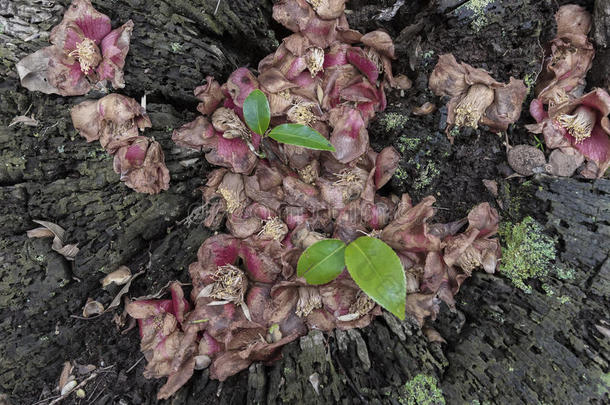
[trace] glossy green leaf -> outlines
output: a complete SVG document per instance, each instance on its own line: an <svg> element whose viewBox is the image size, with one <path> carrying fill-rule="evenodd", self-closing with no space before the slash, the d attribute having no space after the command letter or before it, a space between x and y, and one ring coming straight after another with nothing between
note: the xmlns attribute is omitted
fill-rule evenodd
<svg viewBox="0 0 610 405"><path fill-rule="evenodd" d="M360 288L372 299L380 305L401 319L405 319L406 291L406 277L400 259L391 247L379 239L363 235L348 245L345 251L345 260L348 271Z"/></svg>
<svg viewBox="0 0 610 405"><path fill-rule="evenodd" d="M311 149L330 151L334 152L335 150L331 143L318 132L310 127L300 124L283 124L276 127L269 133L269 137L279 142L292 145L299 146Z"/></svg>
<svg viewBox="0 0 610 405"><path fill-rule="evenodd" d="M263 135L269 126L270 120L270 110L269 103L266 96L261 90L255 89L248 96L245 100L243 106L243 112L246 123L251 130L260 135Z"/></svg>
<svg viewBox="0 0 610 405"><path fill-rule="evenodd" d="M297 266L297 273L299 277L304 277L309 284L316 285L325 284L333 280L342 272L345 267L344 254L346 246L343 241L336 239L326 239L315 243L306 249L300 257Z"/></svg>

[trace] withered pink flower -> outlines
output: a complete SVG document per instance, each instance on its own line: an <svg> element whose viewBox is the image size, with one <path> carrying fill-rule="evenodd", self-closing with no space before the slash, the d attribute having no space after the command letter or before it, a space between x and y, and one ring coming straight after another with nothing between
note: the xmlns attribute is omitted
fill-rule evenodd
<svg viewBox="0 0 610 405"><path fill-rule="evenodd" d="M114 170L121 175L121 181L125 182L127 186L141 193L156 194L169 188L170 175L164 161L164 154L159 143L144 137L139 137L132 140L130 145L119 148L114 157Z"/></svg>
<svg viewBox="0 0 610 405"><path fill-rule="evenodd" d="M126 307L127 313L138 321L141 339L141 349L148 362L144 374L145 378L158 378L173 374L172 363L183 338L182 324L189 309L189 304L184 298L182 290L179 283L175 282L170 285L170 291L173 299L167 300L153 300L131 301Z"/></svg>
<svg viewBox="0 0 610 405"><path fill-rule="evenodd" d="M164 154L159 143L139 135L140 131L152 125L143 107L136 100L117 94L111 94L96 101L88 100L77 105L70 111L74 127L90 142L98 139L107 152L114 155L114 171L121 175L121 180L125 182L127 186L139 192L151 194L156 194L169 188L170 175L164 161Z"/></svg>
<svg viewBox="0 0 610 405"><path fill-rule="evenodd" d="M439 55L439 59L429 79L429 86L436 96L449 96L447 124L462 127L466 126L476 128L481 124L488 126L493 130L504 131L519 118L527 90L523 81L511 78L508 84L502 84L493 79L488 73L481 69L476 69L465 63L458 63L452 54Z"/></svg>
<svg viewBox="0 0 610 405"><path fill-rule="evenodd" d="M212 164L224 167L230 168L237 173L250 173L255 166L257 161L257 157L249 148L246 142L242 139L238 138L228 139L223 137L221 132L216 131L211 123L204 116L198 116L196 120L186 124L174 131L172 138L178 145L206 152L205 158Z"/></svg>
<svg viewBox="0 0 610 405"><path fill-rule="evenodd" d="M273 18L290 30L294 32L300 32L310 40L312 44L323 49L326 48L336 41L341 41L349 43L357 42L362 35L357 32L349 29L348 23L343 12L338 10L343 10L345 1L329 0L316 1L300 0L282 0L273 6Z"/></svg>
<svg viewBox="0 0 610 405"><path fill-rule="evenodd" d="M131 140L139 136L139 131L152 126L149 118L144 108L134 99L114 93L97 100L87 100L72 108L71 116L75 129L90 142L98 140L107 151L112 154L119 148L129 144Z"/></svg>
<svg viewBox="0 0 610 405"><path fill-rule="evenodd" d="M435 210L432 206L435 201L435 197L429 196L421 201L418 205L411 207L405 201L398 208L393 219L383 230L381 234L381 239L397 251L411 251L415 252L436 251L440 250L441 246L441 241L439 237L430 233L427 221L435 215Z"/></svg>
<svg viewBox="0 0 610 405"><path fill-rule="evenodd" d="M558 148L564 150L571 155L576 154L567 150L572 148L576 150L592 163L594 167L589 167L581 173L588 177L602 177L610 165L610 121L608 115L610 111L610 96L604 89L596 89L578 98L552 106L546 112L541 99L534 99L530 106L530 113L538 123L527 127L531 132L543 134L546 146L552 149ZM559 173L557 168L554 173Z"/></svg>
<svg viewBox="0 0 610 405"><path fill-rule="evenodd" d="M542 71L537 80L536 89L537 98L545 104L560 104L566 102L570 98L579 97L584 89L586 74L591 67L595 52L587 37L591 27L591 15L581 6L571 4L560 7L555 16L557 24L557 33L555 38L550 42Z"/></svg>
<svg viewBox="0 0 610 405"><path fill-rule="evenodd" d="M42 49L22 59L17 65L22 85L32 91L40 91L48 94L53 93L65 96L82 95L88 93L95 85L104 83L109 80L114 88L124 88L123 70L134 23L130 20L119 28L112 30L110 19L93 8L90 0L73 0L61 23L52 30L50 37L51 46Z"/></svg>

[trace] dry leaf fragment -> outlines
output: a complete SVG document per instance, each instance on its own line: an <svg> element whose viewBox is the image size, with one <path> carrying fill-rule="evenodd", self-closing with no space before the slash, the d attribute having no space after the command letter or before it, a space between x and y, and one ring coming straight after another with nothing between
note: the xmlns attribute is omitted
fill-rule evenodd
<svg viewBox="0 0 610 405"><path fill-rule="evenodd" d="M132 281L136 278L144 273L144 271L140 271L132 276L126 281L124 286L123 287L115 297L110 304L106 309L106 311L107 311L120 305L121 299L122 296L128 292Z"/></svg>
<svg viewBox="0 0 610 405"><path fill-rule="evenodd" d="M102 314L104 312L104 308L102 304L97 301L93 300L89 298L86 303L83 309L83 317L88 318L93 316Z"/></svg>
<svg viewBox="0 0 610 405"><path fill-rule="evenodd" d="M73 365L69 361L65 361L64 364L59 380L58 387L61 390L68 382L73 369Z"/></svg>
<svg viewBox="0 0 610 405"><path fill-rule="evenodd" d="M35 119L33 114L30 118L24 115L20 115L22 116L16 116L11 122L8 126L9 128L18 124L22 124L26 126L30 126L35 127L39 125L39 121Z"/></svg>
<svg viewBox="0 0 610 405"><path fill-rule="evenodd" d="M64 245L65 230L58 225L51 222L40 220L34 220L32 221L44 227L40 228L36 228L26 232L28 238L38 238L53 237L52 249L62 255L68 260L73 261L79 250L76 244L72 244Z"/></svg>
<svg viewBox="0 0 610 405"><path fill-rule="evenodd" d="M106 275L100 282L103 288L113 283L117 285L122 285L128 282L132 275L130 269L126 266L121 266L116 270Z"/></svg>
<svg viewBox="0 0 610 405"><path fill-rule="evenodd" d="M437 109L436 105L430 102L425 102L424 104L420 106L413 109L413 114L418 116L423 115L427 115L433 112Z"/></svg>

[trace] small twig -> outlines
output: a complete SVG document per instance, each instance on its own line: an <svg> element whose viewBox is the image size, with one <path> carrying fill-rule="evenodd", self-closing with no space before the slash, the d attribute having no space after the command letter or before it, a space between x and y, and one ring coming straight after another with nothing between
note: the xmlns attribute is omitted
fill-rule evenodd
<svg viewBox="0 0 610 405"><path fill-rule="evenodd" d="M218 11L221 1L222 0L218 0L217 4L214 11L213 15L216 15Z"/></svg>
<svg viewBox="0 0 610 405"><path fill-rule="evenodd" d="M126 374L132 371L145 357L143 356L135 362L126 372Z"/></svg>

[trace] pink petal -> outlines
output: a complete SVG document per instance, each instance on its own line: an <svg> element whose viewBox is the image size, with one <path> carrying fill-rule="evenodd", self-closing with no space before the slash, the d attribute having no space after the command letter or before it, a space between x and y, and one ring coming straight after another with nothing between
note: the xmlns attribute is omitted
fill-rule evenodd
<svg viewBox="0 0 610 405"><path fill-rule="evenodd" d="M233 72L228 79L226 85L229 93L235 105L241 108L245 99L253 90L258 88L258 82L252 73L247 68L243 67Z"/></svg>
<svg viewBox="0 0 610 405"><path fill-rule="evenodd" d="M330 140L336 151L333 154L337 160L343 163L349 163L365 153L368 145L369 138L363 118L359 111L348 106L342 106L334 108L330 112L329 123L334 128Z"/></svg>
<svg viewBox="0 0 610 405"><path fill-rule="evenodd" d="M379 75L379 71L376 65L369 59L366 56L361 48L351 47L347 52L347 60L353 65L359 69L368 79L372 83L376 83L378 79Z"/></svg>
<svg viewBox="0 0 610 405"><path fill-rule="evenodd" d="M593 129L590 137L577 144L574 139L570 134L566 132L566 136L570 141L574 147L586 157L594 161L599 167L603 169L601 176L610 161L610 137L602 128L598 123Z"/></svg>

